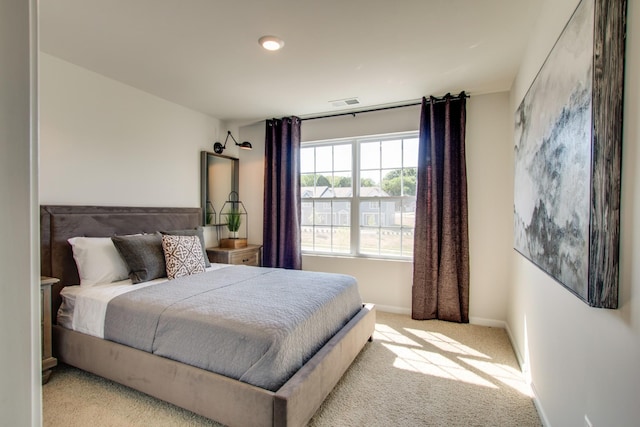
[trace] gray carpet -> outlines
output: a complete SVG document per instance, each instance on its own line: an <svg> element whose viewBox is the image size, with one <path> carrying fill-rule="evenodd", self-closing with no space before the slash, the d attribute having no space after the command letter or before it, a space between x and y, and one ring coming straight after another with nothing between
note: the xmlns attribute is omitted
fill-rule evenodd
<svg viewBox="0 0 640 427"><path fill-rule="evenodd" d="M374 342L367 345L310 422L310 426L510 426L525 427L542 425L534 407L528 388L523 380L514 354L505 331L500 329L435 321L415 321L406 316L378 312ZM96 426L220 426L214 422L120 385L64 365L56 368L48 384L43 386L43 426Z"/></svg>

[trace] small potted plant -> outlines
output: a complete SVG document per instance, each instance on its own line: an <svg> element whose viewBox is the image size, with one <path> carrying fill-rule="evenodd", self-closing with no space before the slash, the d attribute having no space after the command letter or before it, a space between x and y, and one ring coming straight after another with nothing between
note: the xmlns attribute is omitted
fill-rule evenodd
<svg viewBox="0 0 640 427"><path fill-rule="evenodd" d="M237 236L241 223L241 214L238 210L233 210L227 213L227 227L230 233L231 239L236 239L239 237Z"/></svg>
<svg viewBox="0 0 640 427"><path fill-rule="evenodd" d="M236 192L231 192L229 196L229 200L224 204L220 214L220 219L222 223L226 225L229 232L228 238L220 240L220 247L233 249L238 248L242 248L247 246L246 229L246 218L243 219L243 216L247 217L247 213L242 202L238 200L238 196ZM244 233L239 232L243 222L245 222L245 228Z"/></svg>

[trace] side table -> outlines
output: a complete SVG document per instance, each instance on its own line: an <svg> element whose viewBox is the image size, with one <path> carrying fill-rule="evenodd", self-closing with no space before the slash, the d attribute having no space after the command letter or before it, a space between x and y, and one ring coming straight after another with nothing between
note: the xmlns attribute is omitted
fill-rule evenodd
<svg viewBox="0 0 640 427"><path fill-rule="evenodd" d="M51 300L51 287L55 284L59 282L59 279L49 277L41 276L41 330L42 372L42 383L44 384L49 380L51 373L51 369L57 365L57 359L52 354L52 339Z"/></svg>

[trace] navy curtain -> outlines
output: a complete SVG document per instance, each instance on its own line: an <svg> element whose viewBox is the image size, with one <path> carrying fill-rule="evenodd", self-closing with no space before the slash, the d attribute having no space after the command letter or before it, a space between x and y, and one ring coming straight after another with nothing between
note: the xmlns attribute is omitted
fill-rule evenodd
<svg viewBox="0 0 640 427"><path fill-rule="evenodd" d="M279 119L266 120L264 192L263 239L263 266L268 267L276 267L292 269L301 269L302 264L301 243L301 201L300 178L300 132L301 120L296 116Z"/></svg>
<svg viewBox="0 0 640 427"><path fill-rule="evenodd" d="M414 239L414 258L412 300L412 319L437 319L468 323L469 291L469 261L467 187L465 147L466 97L463 91L458 97L448 95L442 99L423 98L420 125L415 234Z"/></svg>

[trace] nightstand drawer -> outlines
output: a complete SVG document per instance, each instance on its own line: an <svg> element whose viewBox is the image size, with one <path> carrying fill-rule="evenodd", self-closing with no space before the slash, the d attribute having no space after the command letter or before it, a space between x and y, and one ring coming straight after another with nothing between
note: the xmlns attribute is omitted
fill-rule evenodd
<svg viewBox="0 0 640 427"><path fill-rule="evenodd" d="M247 247L234 249L228 248L207 248L207 255L210 261L214 263L220 263L253 266L261 266L261 245L247 245Z"/></svg>
<svg viewBox="0 0 640 427"><path fill-rule="evenodd" d="M230 254L230 258L229 263L232 264L254 266L259 266L259 251L255 250L244 250L246 251L241 251Z"/></svg>

